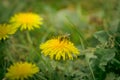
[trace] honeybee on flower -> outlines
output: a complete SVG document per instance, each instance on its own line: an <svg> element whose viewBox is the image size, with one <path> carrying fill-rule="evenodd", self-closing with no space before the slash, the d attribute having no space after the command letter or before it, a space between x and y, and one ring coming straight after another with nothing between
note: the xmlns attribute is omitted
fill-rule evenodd
<svg viewBox="0 0 120 80"><path fill-rule="evenodd" d="M73 60L73 57L77 57L78 53L79 55L79 50L75 47L73 43L68 40L69 34L68 35L60 36L57 37L49 40L44 43L40 44L40 49L41 49L43 54L46 56L48 56L52 59L59 60L63 59L64 60L68 59Z"/></svg>

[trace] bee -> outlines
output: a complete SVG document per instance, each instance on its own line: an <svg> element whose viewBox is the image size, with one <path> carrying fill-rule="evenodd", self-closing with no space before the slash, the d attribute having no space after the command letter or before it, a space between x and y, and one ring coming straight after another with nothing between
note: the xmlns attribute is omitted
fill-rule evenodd
<svg viewBox="0 0 120 80"><path fill-rule="evenodd" d="M70 34L64 34L66 35L62 35L60 38L60 42L61 41L69 39Z"/></svg>

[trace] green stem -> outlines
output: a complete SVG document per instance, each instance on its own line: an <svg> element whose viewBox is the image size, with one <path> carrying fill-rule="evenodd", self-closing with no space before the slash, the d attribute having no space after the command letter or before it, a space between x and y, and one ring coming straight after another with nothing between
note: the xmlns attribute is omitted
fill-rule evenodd
<svg viewBox="0 0 120 80"><path fill-rule="evenodd" d="M84 49L86 47L85 44L88 45L88 43L84 37L83 32L77 28L75 24L67 17L68 21L70 24L72 29L79 35L81 44L84 45Z"/></svg>
<svg viewBox="0 0 120 80"><path fill-rule="evenodd" d="M89 60L87 60L88 65L93 78L93 80L96 80L94 74L91 66L89 62Z"/></svg>
<svg viewBox="0 0 120 80"><path fill-rule="evenodd" d="M26 31L26 35L27 39L30 44L33 44L30 34L28 31Z"/></svg>
<svg viewBox="0 0 120 80"><path fill-rule="evenodd" d="M45 64L48 68L50 70L52 70L51 64L50 63L45 61L41 55L40 55L38 51L34 46L30 35L28 31L26 32L27 38L28 42L29 40L30 46L33 50L34 50L35 54L36 52L39 57Z"/></svg>
<svg viewBox="0 0 120 80"><path fill-rule="evenodd" d="M85 49L84 43L82 39L80 38L82 37L79 37L82 49Z"/></svg>
<svg viewBox="0 0 120 80"><path fill-rule="evenodd" d="M112 60L115 62L120 65L120 63L117 59L113 58Z"/></svg>

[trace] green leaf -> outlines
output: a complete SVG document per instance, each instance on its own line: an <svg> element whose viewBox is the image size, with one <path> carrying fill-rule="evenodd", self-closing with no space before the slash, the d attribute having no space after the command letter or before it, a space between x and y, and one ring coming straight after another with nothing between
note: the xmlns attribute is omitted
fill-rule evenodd
<svg viewBox="0 0 120 80"><path fill-rule="evenodd" d="M88 62L91 60L89 59L96 59L97 58L96 54L95 56L93 52L89 52L84 54L87 54L85 55Z"/></svg>
<svg viewBox="0 0 120 80"><path fill-rule="evenodd" d="M106 76L105 80L120 80L120 76L115 75L117 74L112 73L108 73Z"/></svg>
<svg viewBox="0 0 120 80"><path fill-rule="evenodd" d="M99 31L95 33L94 36L97 40L98 38L98 42L99 40L102 44L103 43L107 42L109 37L107 33L104 31Z"/></svg>
<svg viewBox="0 0 120 80"><path fill-rule="evenodd" d="M100 64L99 62L99 67L104 71L105 71L105 67L109 61L113 59L115 55L115 50L113 49L105 49L100 48L96 49L96 52L95 53L98 57Z"/></svg>

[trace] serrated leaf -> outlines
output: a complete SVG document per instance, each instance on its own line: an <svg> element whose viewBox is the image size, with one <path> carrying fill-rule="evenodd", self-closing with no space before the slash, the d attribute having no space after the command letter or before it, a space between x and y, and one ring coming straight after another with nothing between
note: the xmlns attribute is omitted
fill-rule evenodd
<svg viewBox="0 0 120 80"><path fill-rule="evenodd" d="M103 71L106 69L104 69L108 62L114 58L115 54L115 53L114 49L106 49L98 48L100 49L96 49L96 53L95 51L96 55L98 55L99 61L100 61L99 66Z"/></svg>

